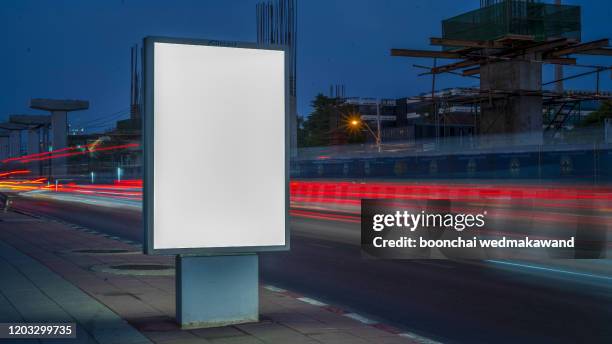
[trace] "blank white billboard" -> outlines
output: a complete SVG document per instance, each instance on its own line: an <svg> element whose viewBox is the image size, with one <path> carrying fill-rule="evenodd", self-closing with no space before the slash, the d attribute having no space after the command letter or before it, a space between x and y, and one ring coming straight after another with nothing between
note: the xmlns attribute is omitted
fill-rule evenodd
<svg viewBox="0 0 612 344"><path fill-rule="evenodd" d="M216 46L153 40L145 41L146 98L152 96L152 101L147 101L145 133L152 132L152 140L145 139L148 178L145 175L145 198L152 195L152 200L144 200L149 253L176 250L227 248L231 251L249 252L286 247L287 168L285 51L236 46ZM147 143L152 143L152 149L147 150Z"/></svg>

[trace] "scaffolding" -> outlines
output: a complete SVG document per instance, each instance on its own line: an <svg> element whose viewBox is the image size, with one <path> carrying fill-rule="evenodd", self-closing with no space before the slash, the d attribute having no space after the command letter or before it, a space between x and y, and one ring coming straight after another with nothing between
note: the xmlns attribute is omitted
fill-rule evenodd
<svg viewBox="0 0 612 344"><path fill-rule="evenodd" d="M436 91L434 95L427 94L411 97L411 101L418 101L425 107L435 107L437 114L433 121L438 127L436 132L446 132L445 125L455 122L452 110L460 106L473 116L473 125L475 129L483 126L481 115L481 107L502 103L512 97L526 96L531 97L537 96L542 98L543 111L542 115L543 121L542 131L547 134L546 138L549 139L559 135L563 129L574 126L581 120L582 102L597 100L612 100L612 92L602 91L598 92L588 91L567 90L562 93L547 90L514 92L500 90L484 91L478 88L462 87L448 90ZM484 135L486 129L479 133Z"/></svg>
<svg viewBox="0 0 612 344"><path fill-rule="evenodd" d="M601 74L612 71L612 65L586 65L578 63L577 56L582 55L612 56L608 38L585 42L580 42L580 7L556 4L547 4L526 0L481 0L481 8L442 21L443 37L430 37L430 44L442 48L437 50L391 49L391 56L425 58L433 59L431 66L412 65L423 70L419 75L432 75L431 95L427 99L435 115L433 119L436 126L445 121L443 109L452 103L472 106L481 110L475 117L475 124L479 134L520 132L520 130L540 130L551 137L570 125L581 108L580 103L585 100L612 100L610 93L600 91L600 81ZM436 76L444 73L479 79L481 87L456 97L440 97L435 93ZM562 73L555 73L556 81L542 82L542 68L544 64L585 68L585 72L563 77ZM563 81L582 77L595 74L594 91L576 92L563 92ZM550 91L541 87L551 84L558 86ZM441 60L456 60L442 64Z"/></svg>
<svg viewBox="0 0 612 344"><path fill-rule="evenodd" d="M294 158L297 154L297 128L298 126L297 115L297 22L298 18L297 13L297 0L268 0L257 3L256 8L256 19L257 43L263 47L270 46L284 46L288 55L287 67L289 83L288 87L289 95L289 109L288 120L290 127L290 156Z"/></svg>

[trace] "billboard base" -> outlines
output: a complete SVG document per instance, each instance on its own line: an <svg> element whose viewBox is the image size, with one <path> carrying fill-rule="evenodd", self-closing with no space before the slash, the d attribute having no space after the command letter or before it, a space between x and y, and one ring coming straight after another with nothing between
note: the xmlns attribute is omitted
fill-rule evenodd
<svg viewBox="0 0 612 344"><path fill-rule="evenodd" d="M186 329L216 327L242 323L255 322L259 320L258 258L257 254L245 254L243 255L209 256L177 256L176 263L176 319L181 328Z"/></svg>

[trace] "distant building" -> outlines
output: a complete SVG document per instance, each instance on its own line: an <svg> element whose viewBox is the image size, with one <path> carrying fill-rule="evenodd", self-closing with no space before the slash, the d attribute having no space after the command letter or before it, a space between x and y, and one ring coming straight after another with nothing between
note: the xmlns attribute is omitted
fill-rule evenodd
<svg viewBox="0 0 612 344"><path fill-rule="evenodd" d="M467 137L475 134L475 119L480 109L474 106L468 106L453 102L454 98L460 98L472 95L474 89L464 88L452 88L438 91L434 94L434 97L448 100L434 112L431 103L431 93L424 93L416 96L393 99L381 99L380 114L381 136L383 142L428 140L436 138L436 128L439 133L437 137ZM377 130L377 98L349 97L342 99L343 103L354 107L361 117L373 130ZM374 141L374 138L368 135L368 141Z"/></svg>
<svg viewBox="0 0 612 344"><path fill-rule="evenodd" d="M142 145L135 147L123 148L97 152L97 151L80 155L76 155L68 158L68 170L71 175L89 178L91 172L94 172L98 181L103 182L108 182L114 180L117 174L117 168L121 169L122 178L127 179L140 179L142 176ZM72 147L79 146L84 150L91 145L99 145L103 147L122 146L128 144L141 144L141 118L137 117L117 121L116 128L100 133L85 134L78 130L71 130L68 139L68 145Z"/></svg>

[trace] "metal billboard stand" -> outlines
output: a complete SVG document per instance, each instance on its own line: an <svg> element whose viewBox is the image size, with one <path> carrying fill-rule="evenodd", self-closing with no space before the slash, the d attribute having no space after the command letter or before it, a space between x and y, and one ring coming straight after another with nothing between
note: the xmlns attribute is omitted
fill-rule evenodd
<svg viewBox="0 0 612 344"><path fill-rule="evenodd" d="M176 255L176 322L184 329L215 327L259 321L259 281L258 252L289 250L288 210L289 198L289 121L284 120L289 110L286 48L272 45L263 47L253 43L245 43L158 37L148 37L143 40L144 96L143 136L144 156L144 186L143 209L145 236L144 249L145 254ZM254 51L262 51L272 70L277 72L275 82L269 85L276 92L264 91L270 105L259 105L265 110L265 106L272 106L273 112L267 120L276 123L271 140L264 148L268 153L270 167L260 170L258 178L263 178L274 191L270 193L253 183L238 185L242 175L230 174L241 169L234 154L248 154L241 151L214 153L206 159L198 149L203 134L198 132L189 136L183 132L198 125L210 128L214 126L202 120L209 111L196 102L192 111L154 111L154 96L165 95L157 87L170 86L172 93L178 86L189 92L200 87L188 87L182 84L185 78L169 81L167 75L174 79L174 68L184 68L181 58L163 61L158 45L169 51L179 46L187 47L181 51L193 54L198 46L207 46L202 51L231 48L249 52L249 58L254 58ZM179 159L180 164L176 164L173 156L186 149L195 149L189 157L196 156L213 166L212 159L225 159L230 156L234 159L216 174L219 180L201 176L200 165L184 166L200 159ZM222 203L231 192L244 192L266 198L265 203L259 198L250 198L244 207L231 221L242 221L241 225L229 224L225 221L215 222L217 213L235 212L236 204ZM214 180L205 184L176 186L190 177L183 175L184 171L197 171L198 175L191 179L205 181ZM190 112L198 114L193 118L182 118L183 123L189 122L191 127L173 127L169 120L180 122L183 115ZM261 75L262 64L253 72L247 71L258 84L269 78ZM194 137L193 143L184 144L175 150L168 148L186 137ZM244 123L251 119L238 117L235 126L248 128L247 133L257 133ZM162 86L154 85L154 72L166 75ZM181 103L192 100L179 92L172 100ZM201 56L189 55L188 61L203 61ZM176 165L180 165L181 175L173 175ZM154 131L155 124L164 131ZM265 117L268 112L263 111L258 114ZM192 192L186 197L182 192ZM284 140L284 147L277 144ZM252 120L261 120L254 115ZM254 173L251 168L249 178ZM162 176L155 179L154 174Z"/></svg>
<svg viewBox="0 0 612 344"><path fill-rule="evenodd" d="M176 259L176 319L182 328L194 328L215 327L250 322L256 322L259 318L258 265L258 256L254 254L246 254L244 255L212 256L186 256L178 255Z"/></svg>

